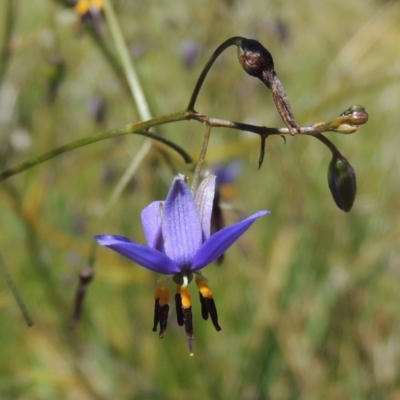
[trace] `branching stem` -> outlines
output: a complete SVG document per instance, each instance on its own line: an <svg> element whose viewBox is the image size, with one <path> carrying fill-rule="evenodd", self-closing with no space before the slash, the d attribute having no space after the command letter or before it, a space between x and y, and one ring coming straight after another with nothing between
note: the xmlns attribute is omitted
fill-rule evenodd
<svg viewBox="0 0 400 400"><path fill-rule="evenodd" d="M98 135L84 138L59 147L7 170L0 173L0 182L8 178L64 153L99 141L128 134L135 134L147 136L170 147L179 153L187 163L193 162L191 158L184 150L174 143L158 135L149 132L148 129L163 124L187 120L195 120L199 122L205 123L211 128L221 127L250 132L266 137L273 135L290 135L291 133L287 127L279 128L273 128L262 126L251 125L232 121L209 117L194 111L183 111L178 112L151 119L147 121L136 123L132 123L122 127L108 131ZM358 126L367 122L367 118L356 124L351 120L352 114L342 114L330 122L321 122L309 126L301 127L297 135L302 135L315 136L332 150L334 146L328 139L318 136L322 133L332 131L341 132L339 128L345 125L351 128L351 132L355 132Z"/></svg>

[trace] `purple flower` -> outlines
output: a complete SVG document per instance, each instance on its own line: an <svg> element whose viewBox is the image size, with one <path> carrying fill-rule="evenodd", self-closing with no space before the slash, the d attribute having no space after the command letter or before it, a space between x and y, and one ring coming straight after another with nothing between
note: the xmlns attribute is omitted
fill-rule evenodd
<svg viewBox="0 0 400 400"><path fill-rule="evenodd" d="M215 304L206 279L199 271L214 261L222 254L259 218L268 214L268 211L260 211L245 219L210 236L211 215L215 190L215 175L210 175L201 182L194 197L181 175L175 178L165 201L154 201L142 211L142 222L147 242L147 246L136 243L125 237L114 235L99 235L94 237L100 244L108 247L144 267L161 274L172 276L172 280L177 284L177 292L175 298L177 317L179 325L184 325L189 341L189 347L192 355L192 341L193 333L190 294L186 287L196 274L195 282L199 288L203 319L207 319L209 314L216 329L220 330ZM159 336L163 337L166 328L169 308L170 290L164 286L168 280L159 281L155 296L155 313L153 331L160 323L160 331Z"/></svg>
<svg viewBox="0 0 400 400"><path fill-rule="evenodd" d="M241 172L243 168L242 161L235 159L227 163L220 163L214 164L211 168L212 171L216 176L218 184L223 185L229 185L235 183Z"/></svg>

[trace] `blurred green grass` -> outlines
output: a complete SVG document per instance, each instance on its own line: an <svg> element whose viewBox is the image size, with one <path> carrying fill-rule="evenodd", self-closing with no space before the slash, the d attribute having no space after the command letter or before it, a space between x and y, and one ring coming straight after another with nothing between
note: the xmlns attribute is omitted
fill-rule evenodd
<svg viewBox="0 0 400 400"><path fill-rule="evenodd" d="M95 229L112 190L144 139L133 136L97 144L69 153L0 184L0 251L36 323L28 329L5 282L0 280L1 343L0 388L1 399L248 399L397 399L400 395L399 265L400 261L399 143L400 75L400 5L395 1L309 1L299 2L232 1L174 2L115 1L114 6L154 116L185 108L203 64L222 41L237 35L257 39L270 50L300 125L331 119L354 103L364 105L371 120L351 136L329 135L357 171L358 194L352 211L346 214L337 209L330 196L326 177L330 154L318 142L306 137L288 138L285 146L280 138L269 138L264 166L257 172L258 140L250 135L221 129L213 131L207 162L227 161L237 156L245 163L231 203L247 213L266 208L273 212L267 219L258 222L227 254L223 266L210 266L206 271L218 305L222 332L216 333L211 324L201 320L199 303L194 302L195 358L188 357L184 332L172 320L162 341L151 331L155 276L104 249L98 251L95 281L90 285L81 325L74 333L68 327L79 272L85 265L94 233L119 233L144 241L139 215L142 208L153 199L163 199L174 173L156 150L151 152L105 222L104 232ZM92 38L84 31L77 35L77 17L58 2L39 0L32 2L12 1L15 21L7 67L0 81L0 164L2 170L64 143L138 120L135 104ZM268 126L282 126L266 86L242 73L234 49L229 49L214 66L202 91L196 109L212 116ZM158 130L196 156L199 152L203 127L193 121L163 126ZM53 103L47 100L49 57L56 54L65 62L65 73ZM106 101L105 121L96 123L87 110L88 102L96 96ZM197 46L198 56L189 68L183 61L182 48L190 41ZM175 170L189 174L192 170L173 157ZM5 20L7 3L0 3L0 17ZM236 214L226 211L227 221L235 221ZM103 41L113 46L107 31Z"/></svg>

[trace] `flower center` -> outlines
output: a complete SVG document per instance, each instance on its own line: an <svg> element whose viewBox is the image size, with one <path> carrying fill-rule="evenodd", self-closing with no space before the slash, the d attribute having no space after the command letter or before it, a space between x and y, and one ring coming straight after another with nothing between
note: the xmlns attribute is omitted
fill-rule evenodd
<svg viewBox="0 0 400 400"><path fill-rule="evenodd" d="M174 275L172 279L175 283L183 287L185 287L192 281L193 277L193 273L189 271L188 272L184 271L180 273Z"/></svg>
<svg viewBox="0 0 400 400"><path fill-rule="evenodd" d="M193 280L193 272L182 272L174 275L172 279L176 284L175 305L176 309L177 321L179 326L184 326L188 341L190 355L193 356L193 327L192 318L191 295L186 286ZM157 331L157 326L160 325L159 337L163 339L166 328L169 310L169 302L171 294L170 289L163 287L164 281L158 284L155 294L154 321L153 331ZM217 331L221 330L218 321L218 317L216 308L212 293L208 285L206 278L197 272L195 282L198 288L201 307L202 318L206 320L210 317L214 326Z"/></svg>

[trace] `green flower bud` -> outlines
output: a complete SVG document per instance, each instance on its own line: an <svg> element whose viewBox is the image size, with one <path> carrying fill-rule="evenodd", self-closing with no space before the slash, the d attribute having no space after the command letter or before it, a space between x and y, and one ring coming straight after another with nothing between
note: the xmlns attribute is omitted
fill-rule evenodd
<svg viewBox="0 0 400 400"><path fill-rule="evenodd" d="M354 202L356 194L356 175L354 170L345 157L334 155L330 163L328 171L328 183L333 198L337 206L342 210L346 212L350 211Z"/></svg>
<svg viewBox="0 0 400 400"><path fill-rule="evenodd" d="M355 132L356 130L357 132L357 127L353 125L346 124L342 124L333 130L336 132L344 134L350 134Z"/></svg>
<svg viewBox="0 0 400 400"><path fill-rule="evenodd" d="M353 124L354 125L360 125L365 124L368 120L368 113L366 112L364 107L360 105L353 105L347 110L342 113L341 116L348 116L349 118L349 123Z"/></svg>

